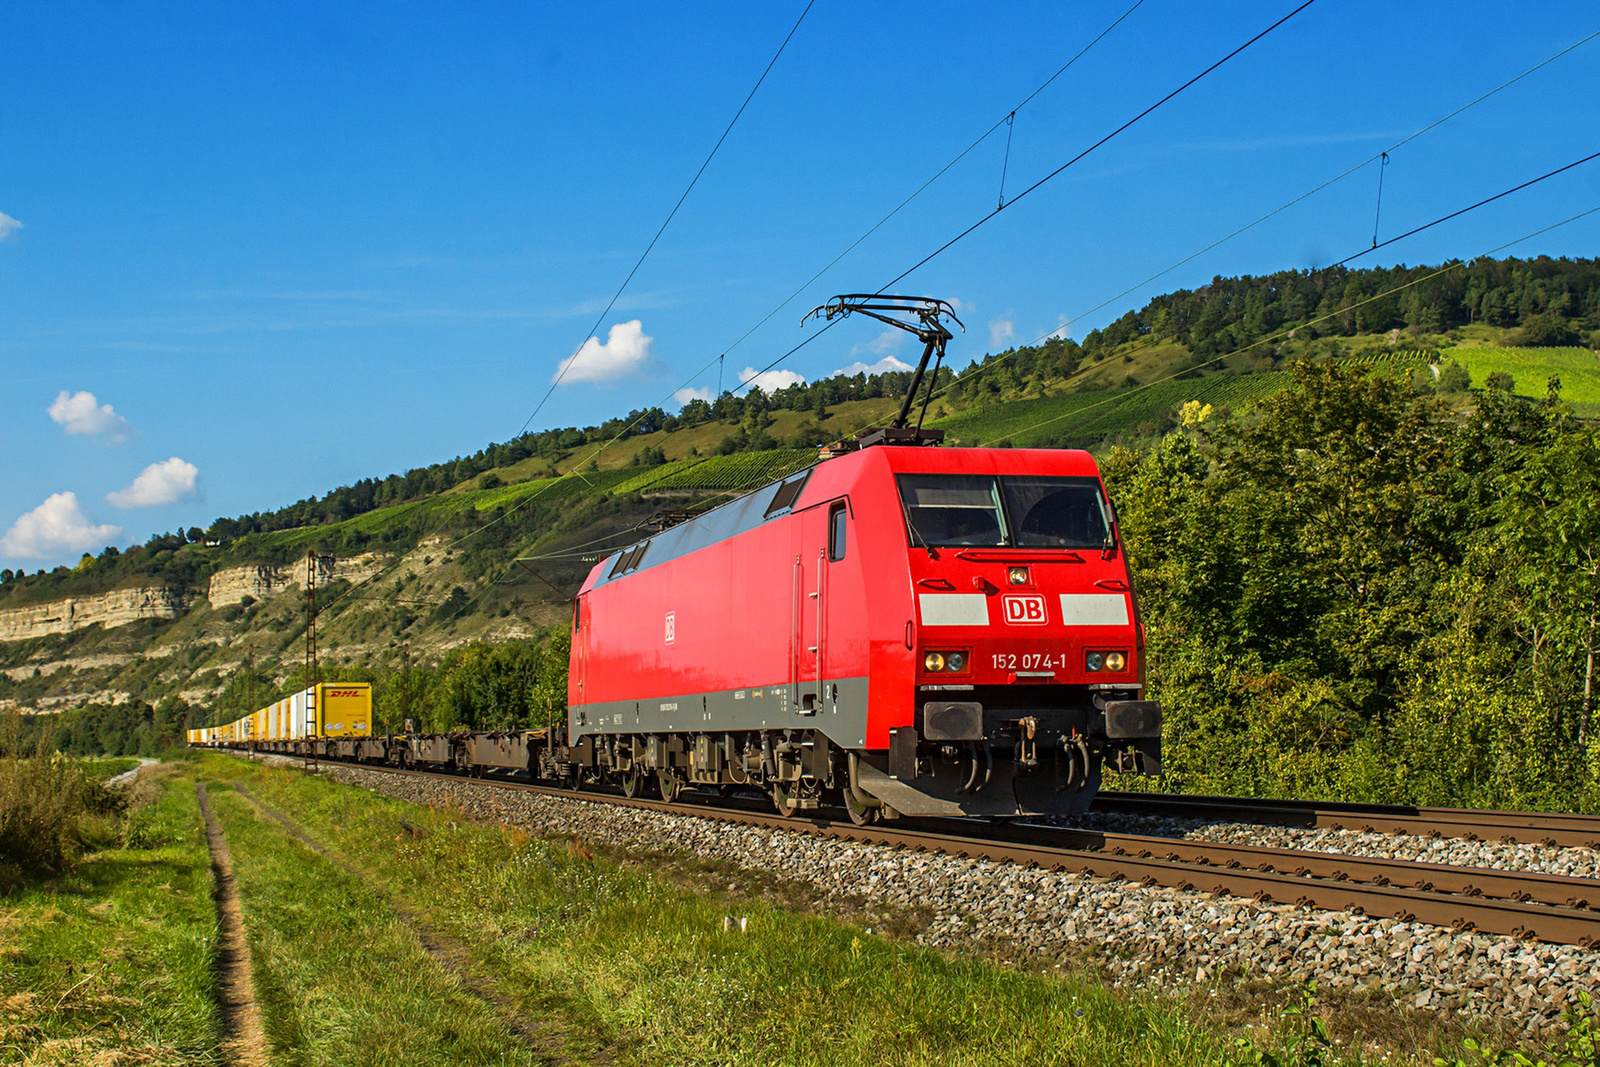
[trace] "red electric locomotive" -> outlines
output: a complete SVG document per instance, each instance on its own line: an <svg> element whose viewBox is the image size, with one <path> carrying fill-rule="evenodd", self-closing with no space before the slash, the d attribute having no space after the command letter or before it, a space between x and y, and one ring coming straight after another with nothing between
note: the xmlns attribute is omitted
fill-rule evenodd
<svg viewBox="0 0 1600 1067"><path fill-rule="evenodd" d="M668 799L684 786L761 787L785 814L837 801L858 821L901 815L1002 815L1082 812L1093 798L1105 761L1124 771L1155 773L1159 769L1160 706L1142 697L1143 632L1111 505L1091 455L1076 450L935 448L935 431L894 429L864 434L861 446L648 538L602 561L592 570L575 601L569 693L569 749L573 770L613 777L632 796L653 775Z"/></svg>

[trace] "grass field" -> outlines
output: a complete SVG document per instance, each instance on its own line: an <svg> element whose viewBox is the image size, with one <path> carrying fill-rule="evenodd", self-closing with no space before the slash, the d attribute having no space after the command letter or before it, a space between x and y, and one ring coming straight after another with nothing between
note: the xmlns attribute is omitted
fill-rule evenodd
<svg viewBox="0 0 1600 1067"><path fill-rule="evenodd" d="M45 882L25 885L0 898L0 1062L35 1064L219 1064L220 1022L213 999L212 950L216 932L209 865L192 780L167 770L153 803L136 814L126 833L127 846L91 853L68 873Z"/></svg>
<svg viewBox="0 0 1600 1067"><path fill-rule="evenodd" d="M482 1001L470 995L428 953L413 930L367 882L304 846L232 788L212 787L210 797L228 838L238 892L245 912L257 993L269 1042L284 1060L347 1065L494 1063L515 1065L539 1062L530 1049L515 1039Z"/></svg>

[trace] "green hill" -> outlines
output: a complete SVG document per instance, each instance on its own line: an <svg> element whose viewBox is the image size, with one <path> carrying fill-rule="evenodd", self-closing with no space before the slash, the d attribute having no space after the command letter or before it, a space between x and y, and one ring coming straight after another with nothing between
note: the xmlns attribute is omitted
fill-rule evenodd
<svg viewBox="0 0 1600 1067"><path fill-rule="evenodd" d="M334 558L321 577L319 634L324 664L345 675L431 663L475 643L538 642L567 618L567 600L597 557L630 541L657 511L711 506L813 462L818 445L892 419L909 374L828 378L776 391L692 401L676 414L650 407L591 426L543 430L439 464L355 483L274 511L218 519L207 529L168 533L127 551L113 549L46 573L0 572L0 704L38 710L129 701L184 703L191 718L245 706L244 664L255 657L258 701L296 681L303 662L305 556L309 551ZM1284 386L1294 360L1351 362L1439 392L1482 388L1490 374L1509 375L1518 394L1542 398L1552 377L1580 415L1600 415L1600 357L1579 343L1600 344L1600 266L1589 260L1476 261L1440 275L1437 268L1391 268L1222 279L1160 297L1079 341L1060 338L989 354L964 369L942 369L926 419L954 446L1107 447L1151 443L1174 427L1185 403L1242 413ZM70 599L80 626L63 632L58 608Z"/></svg>

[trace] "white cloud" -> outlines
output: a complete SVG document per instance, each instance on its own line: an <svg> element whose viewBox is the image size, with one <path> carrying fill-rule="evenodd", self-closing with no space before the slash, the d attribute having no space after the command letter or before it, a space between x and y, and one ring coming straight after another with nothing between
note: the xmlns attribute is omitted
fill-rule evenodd
<svg viewBox="0 0 1600 1067"><path fill-rule="evenodd" d="M594 336L586 340L575 355L561 362L556 376L564 383L611 381L643 367L650 360L653 338L643 333L641 320L636 319L610 326L607 343L601 344Z"/></svg>
<svg viewBox="0 0 1600 1067"><path fill-rule="evenodd" d="M906 372L913 371L915 367L892 356L885 356L884 358L871 365L859 361L834 371L831 376L845 376L852 377L859 373L864 373L868 376L891 372Z"/></svg>
<svg viewBox="0 0 1600 1067"><path fill-rule="evenodd" d="M149 465L139 474L128 488L107 494L105 499L116 507L124 509L167 505L195 492L198 468L176 456L167 460Z"/></svg>
<svg viewBox="0 0 1600 1067"><path fill-rule="evenodd" d="M120 536L122 528L114 525L95 525L79 504L74 492L52 494L43 504L19 518L0 540L0 556L42 559L73 552L81 552L101 547Z"/></svg>
<svg viewBox="0 0 1600 1067"><path fill-rule="evenodd" d="M903 331L896 329L890 329L883 332L868 345L868 349L874 354L881 355L897 352L906 335Z"/></svg>
<svg viewBox="0 0 1600 1067"><path fill-rule="evenodd" d="M1065 339L1071 336L1071 322L1066 315L1058 315L1058 327L1053 331L1047 335L1047 339Z"/></svg>
<svg viewBox="0 0 1600 1067"><path fill-rule="evenodd" d="M63 390L49 407L48 412L52 420L63 426L68 434L105 435L116 441L126 440L134 430L125 418L115 413L110 404L101 405L92 393L85 391L73 393Z"/></svg>
<svg viewBox="0 0 1600 1067"><path fill-rule="evenodd" d="M807 381L804 376L794 371L785 369L764 371L758 374L753 367L746 367L740 376L737 391L743 391L753 387L758 387L768 394L794 384L803 384Z"/></svg>
<svg viewBox="0 0 1600 1067"><path fill-rule="evenodd" d="M673 397L678 404L682 405L697 399L710 403L715 401L710 387L701 388L680 388L674 392Z"/></svg>
<svg viewBox="0 0 1600 1067"><path fill-rule="evenodd" d="M3 212L0 212L0 240L3 240L16 230L22 228L23 224L18 220L9 216Z"/></svg>
<svg viewBox="0 0 1600 1067"><path fill-rule="evenodd" d="M1014 321L1008 317L1002 317L990 321L988 325L991 338L991 347L997 348L1006 343L1014 340L1015 336Z"/></svg>

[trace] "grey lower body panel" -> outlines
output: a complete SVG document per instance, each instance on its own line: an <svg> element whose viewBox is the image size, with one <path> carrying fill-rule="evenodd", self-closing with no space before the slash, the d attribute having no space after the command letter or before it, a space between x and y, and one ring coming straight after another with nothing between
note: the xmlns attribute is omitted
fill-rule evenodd
<svg viewBox="0 0 1600 1067"><path fill-rule="evenodd" d="M841 748L858 750L865 745L869 679L865 677L826 679L819 683L765 685L739 689L651 698L647 700L605 702L574 706L569 710L568 729L572 743L590 735L766 731L786 729L816 731Z"/></svg>

